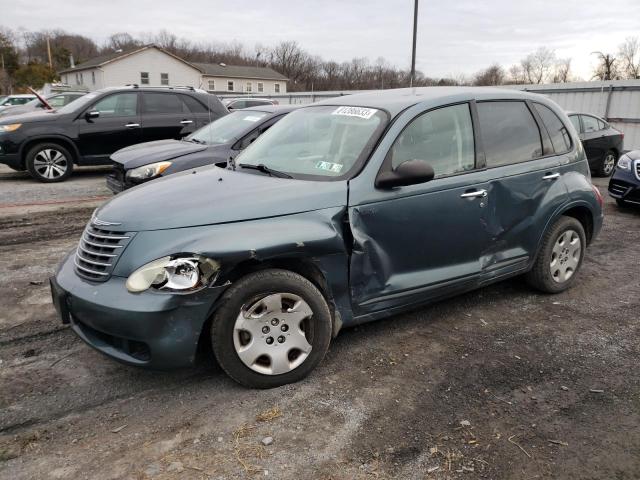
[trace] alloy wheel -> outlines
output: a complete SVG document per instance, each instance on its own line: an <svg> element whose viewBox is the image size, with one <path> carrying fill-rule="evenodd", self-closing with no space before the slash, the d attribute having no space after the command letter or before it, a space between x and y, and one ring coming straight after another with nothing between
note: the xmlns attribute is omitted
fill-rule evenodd
<svg viewBox="0 0 640 480"><path fill-rule="evenodd" d="M607 154L604 159L603 162L602 172L603 172L605 176L609 176L612 172L615 166L616 159L614 154Z"/></svg>
<svg viewBox="0 0 640 480"><path fill-rule="evenodd" d="M299 296L291 293L273 293L253 301L243 306L235 321L233 336L235 350L242 363L257 373L268 375L279 375L292 371L304 362L312 350L309 325L313 312L308 303Z"/></svg>
<svg viewBox="0 0 640 480"><path fill-rule="evenodd" d="M552 250L551 260L549 266L553 280L558 283L563 283L569 280L576 271L580 261L582 247L580 237L574 230L566 230L557 239Z"/></svg>
<svg viewBox="0 0 640 480"><path fill-rule="evenodd" d="M66 172L68 168L68 161L66 156L58 150L48 148L39 151L34 158L33 163L35 171L42 177L50 180L62 177Z"/></svg>

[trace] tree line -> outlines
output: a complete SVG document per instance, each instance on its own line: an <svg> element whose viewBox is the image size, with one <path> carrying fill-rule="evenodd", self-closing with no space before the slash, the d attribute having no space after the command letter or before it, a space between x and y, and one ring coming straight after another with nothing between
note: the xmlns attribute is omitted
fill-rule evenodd
<svg viewBox="0 0 640 480"><path fill-rule="evenodd" d="M43 84L57 80L57 72L70 67L72 59L76 65L91 58L121 50L125 51L147 44L154 44L190 62L219 63L270 67L290 78L288 91L351 90L408 87L410 80L410 70L395 67L381 57L372 62L364 57L358 57L346 62L327 60L306 51L296 41L284 41L274 46L257 45L251 50L239 43L196 43L166 31L135 37L128 33L114 33L101 46L88 37L59 30L17 31L0 26L0 92L21 91L28 87L40 88ZM469 76L433 77L417 71L413 86L535 84L554 82L567 82L577 80L571 72L571 58L558 58L553 50L542 47L523 58L519 63L506 67L496 63ZM603 80L640 78L640 41L638 37L629 37L621 44L616 53L592 52L597 61L592 78Z"/></svg>

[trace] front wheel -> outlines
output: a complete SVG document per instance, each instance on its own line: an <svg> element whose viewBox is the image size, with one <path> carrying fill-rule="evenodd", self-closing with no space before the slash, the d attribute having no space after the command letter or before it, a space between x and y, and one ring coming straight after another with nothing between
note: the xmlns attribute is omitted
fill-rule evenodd
<svg viewBox="0 0 640 480"><path fill-rule="evenodd" d="M323 359L329 346L332 329L331 314L326 300L315 285L302 276L287 270L268 269L249 274L241 279L226 292L219 308L214 315L211 328L211 335L213 350L218 362L228 375L239 383L252 388L271 388L298 381L307 376Z"/></svg>
<svg viewBox="0 0 640 480"><path fill-rule="evenodd" d="M575 281L584 257L586 246L586 238L583 226L578 220L572 217L562 216L552 226L544 236L541 248L531 271L527 273L526 279L531 286L547 293L559 293L569 288Z"/></svg>
<svg viewBox="0 0 640 480"><path fill-rule="evenodd" d="M615 167L616 161L616 156L614 151L610 150L606 152L606 153L599 168L598 167L597 172L598 176L603 177L609 177L612 173Z"/></svg>
<svg viewBox="0 0 640 480"><path fill-rule="evenodd" d="M47 183L58 182L66 180L72 173L73 169L73 160L69 151L60 145L53 143L42 143L35 146L27 153L26 160L27 169L33 178L39 181Z"/></svg>

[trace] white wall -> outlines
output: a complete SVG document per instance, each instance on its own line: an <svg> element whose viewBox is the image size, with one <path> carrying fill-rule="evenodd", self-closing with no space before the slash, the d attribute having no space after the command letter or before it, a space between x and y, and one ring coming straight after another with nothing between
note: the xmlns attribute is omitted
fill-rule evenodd
<svg viewBox="0 0 640 480"><path fill-rule="evenodd" d="M61 77L62 82L71 86L82 86L91 91L103 88L104 86L104 72L98 68L94 68L92 69L80 70L80 71L62 74Z"/></svg>
<svg viewBox="0 0 640 480"><path fill-rule="evenodd" d="M104 72L104 86L122 86L128 84L136 84L144 86L141 81L141 72L149 72L149 86L161 86L161 73L169 73L169 86L178 86L176 85L199 87L201 75L198 70L154 48L150 48L101 66Z"/></svg>
<svg viewBox="0 0 640 480"><path fill-rule="evenodd" d="M213 90L209 88L209 80L215 80L215 91L219 92L238 93L247 93L246 85L249 81L252 85L252 91L250 92L252 95L269 94L275 94L275 84L280 84L280 93L286 93L286 81L280 80L244 79L229 77L223 77L203 76L202 84L202 88L208 90ZM234 90L232 91L227 90L227 85L229 81L234 81ZM264 83L264 88L263 92L258 92L258 83Z"/></svg>

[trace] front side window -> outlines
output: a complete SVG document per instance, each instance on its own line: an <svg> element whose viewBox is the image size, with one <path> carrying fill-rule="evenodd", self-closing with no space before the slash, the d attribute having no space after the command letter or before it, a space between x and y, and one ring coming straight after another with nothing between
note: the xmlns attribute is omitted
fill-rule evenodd
<svg viewBox="0 0 640 480"><path fill-rule="evenodd" d="M279 83L275 83L274 86L274 92L276 93L280 93L280 85Z"/></svg>
<svg viewBox="0 0 640 480"><path fill-rule="evenodd" d="M149 72L141 72L140 76L142 85L148 85L149 83Z"/></svg>
<svg viewBox="0 0 640 480"><path fill-rule="evenodd" d="M167 73L161 73L161 85L169 85L169 74Z"/></svg>
<svg viewBox="0 0 640 480"><path fill-rule="evenodd" d="M142 112L146 114L166 114L183 113L183 107L177 95L168 93L149 93L145 92L143 95L143 107Z"/></svg>
<svg viewBox="0 0 640 480"><path fill-rule="evenodd" d="M228 81L227 88L228 91L234 91L234 82L232 81Z"/></svg>
<svg viewBox="0 0 640 480"><path fill-rule="evenodd" d="M534 107L540 116L549 134L553 146L556 153L566 153L571 147L571 142L570 137L566 128L562 122L552 110L546 106L538 103L534 103Z"/></svg>
<svg viewBox="0 0 640 480"><path fill-rule="evenodd" d="M465 172L474 168L475 162L473 128L468 103L442 108L428 112L417 117L399 135L389 153L391 157L391 164L394 169L403 162L416 159L426 161L434 168L435 178Z"/></svg>
<svg viewBox="0 0 640 480"><path fill-rule="evenodd" d="M64 95L58 95L47 99L47 103L53 107L61 107L65 105L67 103L66 100L67 97Z"/></svg>
<svg viewBox="0 0 640 480"><path fill-rule="evenodd" d="M135 116L137 112L137 93L120 93L116 94L110 95L97 102L91 110L100 112L100 117L131 116Z"/></svg>
<svg viewBox="0 0 640 480"><path fill-rule="evenodd" d="M300 109L288 114L254 142L236 158L236 165L244 163L254 165L263 164L272 169L287 173L295 177L323 180L334 178L348 178L368 157L377 139L388 122L388 115L381 110L354 106L315 106Z"/></svg>
<svg viewBox="0 0 640 480"><path fill-rule="evenodd" d="M264 83L262 82L258 82L257 85L257 89L259 93L265 92L264 91Z"/></svg>
<svg viewBox="0 0 640 480"><path fill-rule="evenodd" d="M581 115L582 119L584 130L585 133L589 133L598 131L600 128L598 124L598 120L594 117L586 115Z"/></svg>
<svg viewBox="0 0 640 480"><path fill-rule="evenodd" d="M542 156L542 146L540 133L533 116L524 102L520 101L491 101L477 103L478 114L487 167L494 167L528 161Z"/></svg>

